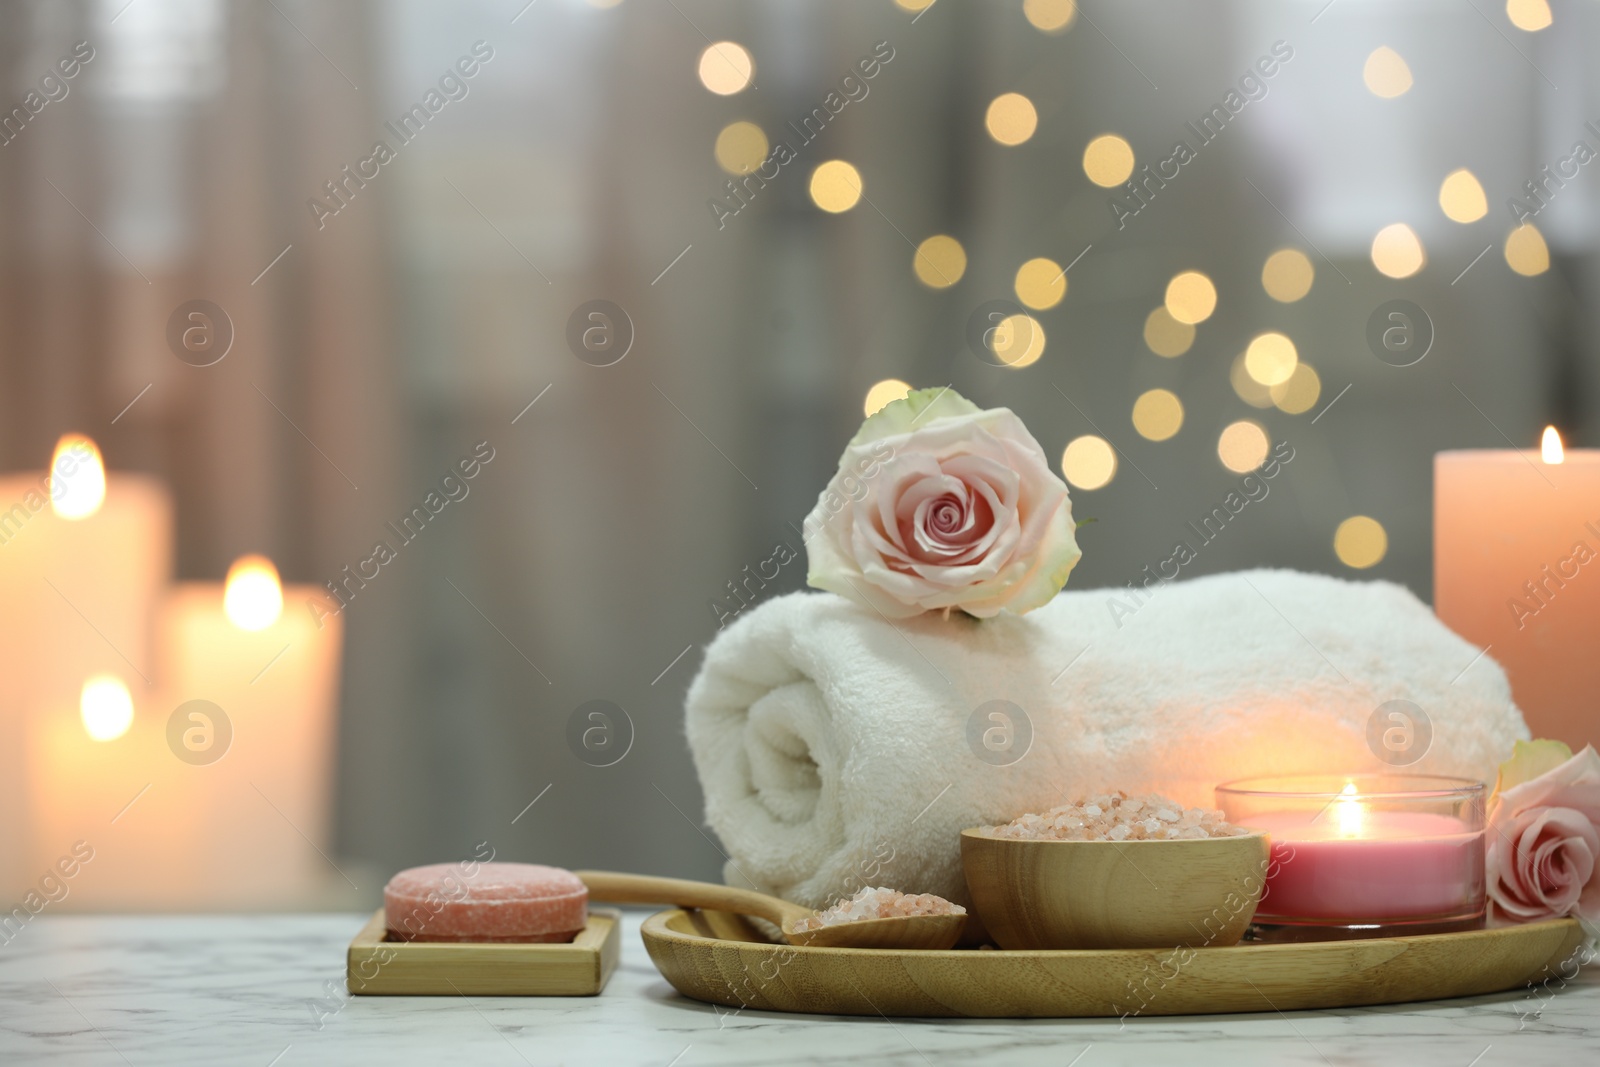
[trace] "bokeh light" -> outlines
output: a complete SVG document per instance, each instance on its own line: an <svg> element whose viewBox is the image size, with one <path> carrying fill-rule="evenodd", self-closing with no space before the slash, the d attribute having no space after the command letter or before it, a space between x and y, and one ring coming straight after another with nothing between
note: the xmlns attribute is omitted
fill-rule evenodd
<svg viewBox="0 0 1600 1067"><path fill-rule="evenodd" d="M1373 239L1371 250L1372 263L1379 272L1391 278L1402 279L1417 273L1425 263L1426 257L1420 240L1412 229L1404 223L1395 223L1382 228Z"/></svg>
<svg viewBox="0 0 1600 1067"><path fill-rule="evenodd" d="M1461 223L1470 223L1482 218L1488 211L1486 196L1481 184L1470 170L1462 168L1449 173L1442 183L1439 194L1439 204L1445 215L1452 220Z"/></svg>
<svg viewBox="0 0 1600 1067"><path fill-rule="evenodd" d="M1272 299L1286 303L1298 301L1308 294L1314 282L1315 268L1308 256L1298 249L1286 248L1273 252L1264 263L1262 274L1263 288Z"/></svg>
<svg viewBox="0 0 1600 1067"><path fill-rule="evenodd" d="M903 10L911 12L919 12L931 6L936 0L894 0L895 4Z"/></svg>
<svg viewBox="0 0 1600 1067"><path fill-rule="evenodd" d="M1018 269L1014 281L1014 289L1019 301L1033 310L1045 310L1055 306L1062 300L1067 290L1067 278L1061 267L1054 260L1044 257L1029 259Z"/></svg>
<svg viewBox="0 0 1600 1067"><path fill-rule="evenodd" d="M1404 59L1389 46L1380 46L1368 56L1363 71L1363 79L1367 88L1375 95L1388 100L1402 95L1412 87L1413 81L1411 70Z"/></svg>
<svg viewBox="0 0 1600 1067"><path fill-rule="evenodd" d="M1184 415L1183 406L1178 396L1169 390L1158 388L1146 391L1137 398L1132 411L1132 422L1139 435L1153 441L1165 441L1177 434L1182 426Z"/></svg>
<svg viewBox="0 0 1600 1067"><path fill-rule="evenodd" d="M1127 181L1135 166L1135 157L1130 145L1124 138L1115 134L1103 134L1091 140L1086 147L1083 156L1083 169L1090 180L1096 184L1106 188L1118 186Z"/></svg>
<svg viewBox="0 0 1600 1067"><path fill-rule="evenodd" d="M1047 33L1059 33L1069 28L1075 17L1076 11L1075 0L1024 0L1023 11L1028 22L1036 28Z"/></svg>
<svg viewBox="0 0 1600 1067"><path fill-rule="evenodd" d="M80 719L91 740L103 742L114 740L127 732L134 719L134 707L130 691L122 679L110 674L96 674L85 681L80 692Z"/></svg>
<svg viewBox="0 0 1600 1067"><path fill-rule="evenodd" d="M231 623L243 630L256 631L264 629L276 622L281 615L283 603L281 582L276 567L267 557L259 555L247 555L237 558L229 569L224 588L224 613Z"/></svg>
<svg viewBox="0 0 1600 1067"><path fill-rule="evenodd" d="M1270 444L1266 431L1257 423L1250 420L1239 420L1228 425L1219 436L1217 450L1219 458L1225 467L1236 473L1244 473L1255 470L1267 459Z"/></svg>
<svg viewBox="0 0 1600 1067"><path fill-rule="evenodd" d="M913 270L920 281L932 288L946 288L961 280L967 265L967 256L961 243L953 237L941 234L929 237L919 244L913 257Z"/></svg>
<svg viewBox="0 0 1600 1067"><path fill-rule="evenodd" d="M878 382L869 388L865 396L863 408L865 415L869 417L893 401L903 399L911 393L911 385L898 379L887 379Z"/></svg>
<svg viewBox="0 0 1600 1067"><path fill-rule="evenodd" d="M1189 350L1196 336L1196 326L1175 320L1164 305L1150 312L1145 321L1143 335L1147 347L1155 354L1169 358L1180 356Z"/></svg>
<svg viewBox="0 0 1600 1067"><path fill-rule="evenodd" d="M1287 382L1291 377L1298 362L1298 353L1291 339L1282 333L1269 331L1259 335L1250 342L1245 354L1245 368L1250 377L1263 386L1272 386Z"/></svg>
<svg viewBox="0 0 1600 1067"><path fill-rule="evenodd" d="M1376 520L1366 515L1357 515L1346 519L1339 524L1334 536L1334 550L1340 561L1351 568L1360 569L1368 568L1380 562L1387 553L1387 535L1384 527Z"/></svg>
<svg viewBox="0 0 1600 1067"><path fill-rule="evenodd" d="M1537 32L1552 24L1552 14L1547 0L1507 0L1505 8L1508 19L1516 28L1528 32Z"/></svg>
<svg viewBox="0 0 1600 1067"><path fill-rule="evenodd" d="M705 88L718 95L730 95L740 92L752 82L754 71L754 64L751 55L743 46L731 41L722 41L711 44L701 54L698 67L698 75Z"/></svg>
<svg viewBox="0 0 1600 1067"><path fill-rule="evenodd" d="M87 518L97 513L103 504L108 489L101 453L93 440L81 434L68 433L59 438L52 456L50 500L52 511L61 518L74 521Z"/></svg>
<svg viewBox="0 0 1600 1067"><path fill-rule="evenodd" d="M1042 325L1030 315L1016 314L1005 318L991 333L991 345L998 360L1008 366L1019 369L1035 364L1045 351L1046 338Z"/></svg>
<svg viewBox="0 0 1600 1067"><path fill-rule="evenodd" d="M1300 414L1308 411L1316 405L1321 393L1321 378L1310 365L1300 361L1287 381L1270 387L1269 392L1272 403L1287 414Z"/></svg>
<svg viewBox="0 0 1600 1067"><path fill-rule="evenodd" d="M1533 276L1545 272L1549 267L1549 254L1548 247L1539 230L1532 223L1524 223L1511 231L1505 240L1504 253L1507 264L1517 273L1526 276Z"/></svg>
<svg viewBox="0 0 1600 1067"><path fill-rule="evenodd" d="M1020 145L1031 138L1037 127L1037 112L1031 100L1021 94L1012 92L999 95L989 105L985 120L986 127L991 137L1001 144L1009 146Z"/></svg>
<svg viewBox="0 0 1600 1067"><path fill-rule="evenodd" d="M1208 276L1198 271L1186 271L1178 274L1168 284L1165 296L1165 307L1173 319L1180 323L1192 325L1200 323L1210 317L1216 306L1217 296L1214 284Z"/></svg>
<svg viewBox="0 0 1600 1067"><path fill-rule="evenodd" d="M746 121L736 121L724 127L717 137L714 148L714 155L720 167L729 174L740 175L754 171L766 158L770 146L763 130L754 123Z"/></svg>
<svg viewBox="0 0 1600 1067"><path fill-rule="evenodd" d="M850 210L859 202L863 191L863 182L859 171L851 164L842 160L832 160L820 164L812 174L809 187L811 198L818 207L830 213L840 213Z"/></svg>
<svg viewBox="0 0 1600 1067"><path fill-rule="evenodd" d="M1229 376L1230 383L1236 395L1243 401L1253 407L1264 409L1272 407L1273 403L1269 387L1257 382L1249 373L1246 367L1246 353L1240 353L1231 364Z"/></svg>
<svg viewBox="0 0 1600 1067"><path fill-rule="evenodd" d="M1110 483L1116 473L1117 461L1115 451L1105 439L1095 435L1083 435L1071 441L1062 453L1061 466L1064 477L1075 488L1083 490L1096 490Z"/></svg>

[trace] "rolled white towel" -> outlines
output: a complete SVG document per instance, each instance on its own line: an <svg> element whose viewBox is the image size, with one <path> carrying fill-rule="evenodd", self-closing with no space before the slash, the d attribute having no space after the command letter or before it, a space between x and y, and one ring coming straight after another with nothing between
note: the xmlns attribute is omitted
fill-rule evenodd
<svg viewBox="0 0 1600 1067"><path fill-rule="evenodd" d="M687 697L687 735L706 799L706 819L728 850L725 879L819 908L867 883L967 900L959 859L959 830L1039 811L1098 791L1161 792L1185 804L1211 807L1216 783L1249 775L1393 771L1368 745L1369 717L1396 698L1416 703L1432 722L1431 746L1407 771L1489 779L1516 739L1529 736L1500 666L1449 630L1403 586L1261 569L1170 584L1139 593L1114 588L1063 593L1034 613L983 620L932 615L894 622L832 594L795 593L753 607L714 640ZM1009 701L1028 721L1013 723L1010 752L984 747L1005 743L1006 720L988 718L989 701ZM1024 738L1030 723L1032 747L1010 764Z"/></svg>

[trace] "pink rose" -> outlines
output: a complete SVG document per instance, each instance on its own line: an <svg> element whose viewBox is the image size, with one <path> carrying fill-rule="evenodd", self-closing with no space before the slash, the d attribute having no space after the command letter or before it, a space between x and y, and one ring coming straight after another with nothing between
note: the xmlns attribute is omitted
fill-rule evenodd
<svg viewBox="0 0 1600 1067"><path fill-rule="evenodd" d="M1513 758L1502 765L1495 798L1491 801L1487 846L1487 890L1499 918L1522 922L1576 915L1592 922L1600 921L1600 769L1600 757L1591 745L1574 757L1563 743L1551 741L1517 742Z"/></svg>
<svg viewBox="0 0 1600 1067"><path fill-rule="evenodd" d="M957 608L977 617L992 617L1003 610L1021 614L1045 604L1060 590L1080 555L1066 486L1051 470L1044 451L1010 409L982 410L949 389L917 391L869 417L843 454L838 471L806 521L808 583L866 605L892 619Z"/></svg>

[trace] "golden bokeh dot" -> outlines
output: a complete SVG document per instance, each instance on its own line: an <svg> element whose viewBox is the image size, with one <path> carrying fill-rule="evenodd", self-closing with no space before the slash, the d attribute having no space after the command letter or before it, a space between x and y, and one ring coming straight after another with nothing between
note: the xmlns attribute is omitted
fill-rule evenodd
<svg viewBox="0 0 1600 1067"><path fill-rule="evenodd" d="M698 75L705 88L718 95L730 95L740 92L752 82L754 71L754 64L751 55L743 46L731 41L722 41L711 44L701 54L698 67Z"/></svg>
<svg viewBox="0 0 1600 1067"><path fill-rule="evenodd" d="M1100 186L1109 188L1120 185L1128 179L1134 169L1135 157L1130 145L1124 138L1115 134L1103 134L1091 140L1086 147L1083 156L1083 168L1090 180Z"/></svg>
<svg viewBox="0 0 1600 1067"><path fill-rule="evenodd" d="M1532 223L1524 223L1511 231L1504 244L1504 254L1507 264L1517 273L1526 276L1538 275L1548 270L1550 261L1548 247L1539 230Z"/></svg>
<svg viewBox="0 0 1600 1067"><path fill-rule="evenodd" d="M1139 434L1151 441L1164 441L1174 436L1181 428L1184 416L1183 406L1178 396L1169 390L1158 388L1146 391L1137 398L1132 411L1132 423Z"/></svg>
<svg viewBox="0 0 1600 1067"><path fill-rule="evenodd" d="M830 213L841 213L854 207L861 198L863 187L861 175L854 166L844 160L832 160L820 164L812 174L809 187L810 195L818 207Z"/></svg>
<svg viewBox="0 0 1600 1067"><path fill-rule="evenodd" d="M1244 473L1255 470L1267 459L1269 448L1269 440L1265 431L1258 423L1250 420L1238 420L1227 426L1219 436L1217 450L1219 458L1225 467L1236 473Z"/></svg>
<svg viewBox="0 0 1600 1067"><path fill-rule="evenodd" d="M746 121L736 121L723 128L715 141L714 154L720 167L730 174L741 175L754 170L765 160L769 146L768 140L763 130L754 123Z"/></svg>
<svg viewBox="0 0 1600 1067"><path fill-rule="evenodd" d="M1552 24L1552 14L1547 0L1507 0L1505 7L1508 19L1516 28L1528 32L1537 32Z"/></svg>
<svg viewBox="0 0 1600 1067"><path fill-rule="evenodd" d="M961 242L950 236L941 234L929 237L918 245L913 257L913 268L918 280L934 289L947 288L960 280L966 269L967 257Z"/></svg>
<svg viewBox="0 0 1600 1067"><path fill-rule="evenodd" d="M1023 11L1028 22L1036 28L1047 33L1058 33L1068 29L1076 16L1076 0L1024 0Z"/></svg>
<svg viewBox="0 0 1600 1067"><path fill-rule="evenodd" d="M1315 406L1320 396L1321 388L1320 376L1309 364L1299 361L1288 381L1269 387L1270 401L1287 414L1301 414Z"/></svg>
<svg viewBox="0 0 1600 1067"><path fill-rule="evenodd" d="M1375 95L1388 100L1402 95L1412 87L1413 79L1411 71L1405 60L1389 46L1380 46L1368 56L1363 71L1363 79L1367 88Z"/></svg>
<svg viewBox="0 0 1600 1067"><path fill-rule="evenodd" d="M1043 256L1027 260L1018 270L1014 280L1014 289L1019 301L1033 310L1045 310L1053 307L1061 301L1066 293L1068 285L1065 271L1053 260Z"/></svg>
<svg viewBox="0 0 1600 1067"><path fill-rule="evenodd" d="M1198 271L1187 271L1177 274L1168 284L1165 295L1165 308L1176 322L1192 325L1197 324L1209 318L1215 309L1217 298L1215 286L1207 275Z"/></svg>
<svg viewBox="0 0 1600 1067"><path fill-rule="evenodd" d="M1001 144L1011 146L1020 145L1031 138L1037 127L1037 113L1031 100L1021 94L1012 92L1003 94L995 98L988 107L985 123L990 136Z"/></svg>
<svg viewBox="0 0 1600 1067"><path fill-rule="evenodd" d="M1485 216L1488 210L1485 192L1475 175L1469 169L1461 168L1450 173L1441 184L1439 195L1440 207L1448 218L1459 223L1471 223Z"/></svg>
<svg viewBox="0 0 1600 1067"><path fill-rule="evenodd" d="M906 382L896 379L885 379L871 386L866 394L863 407L865 415L869 417L893 401L903 399L911 393L911 386Z"/></svg>
<svg viewBox="0 0 1600 1067"><path fill-rule="evenodd" d="M1083 435L1069 442L1062 455L1061 465L1064 476L1073 487L1083 490L1094 490L1103 487L1113 479L1117 468L1117 458L1114 450L1105 439L1094 435Z"/></svg>
<svg viewBox="0 0 1600 1067"><path fill-rule="evenodd" d="M1272 299L1286 303L1298 301L1307 295L1312 287L1315 275L1314 265L1306 254L1295 248L1285 248L1272 253L1265 262L1262 273L1263 288Z"/></svg>
<svg viewBox="0 0 1600 1067"><path fill-rule="evenodd" d="M1264 409L1272 407L1273 403L1269 387L1257 382L1249 373L1246 367L1246 353L1241 353L1233 362L1230 368L1230 383L1237 396L1243 401L1253 407Z"/></svg>
<svg viewBox="0 0 1600 1067"><path fill-rule="evenodd" d="M919 12L931 6L936 0L895 0L895 4L903 10L911 12Z"/></svg>
<svg viewBox="0 0 1600 1067"><path fill-rule="evenodd" d="M1145 321L1143 332L1145 342L1152 352L1163 357L1171 358L1183 355L1193 344L1196 334L1195 326L1175 320L1164 305L1150 312Z"/></svg>
<svg viewBox="0 0 1600 1067"><path fill-rule="evenodd" d="M1334 550L1340 561L1351 568L1360 569L1368 568L1383 560L1387 550L1387 534L1380 522L1368 516L1356 515L1342 521L1338 526L1333 539Z"/></svg>
<svg viewBox="0 0 1600 1067"><path fill-rule="evenodd" d="M1011 368L1022 368L1036 363L1045 350L1046 338L1041 324L1031 316L1024 314L1015 314L1005 318L991 334L991 346L998 360Z"/></svg>
<svg viewBox="0 0 1600 1067"><path fill-rule="evenodd" d="M1260 384L1268 387L1286 382L1290 379L1298 362L1298 353L1291 339L1279 332L1269 331L1259 335L1250 342L1245 354L1245 368L1250 377Z"/></svg>
<svg viewBox="0 0 1600 1067"><path fill-rule="evenodd" d="M1382 228L1373 239L1371 250L1372 263L1379 272L1389 277L1399 279L1409 277L1421 269L1427 260L1420 240L1412 229L1404 223L1395 223Z"/></svg>

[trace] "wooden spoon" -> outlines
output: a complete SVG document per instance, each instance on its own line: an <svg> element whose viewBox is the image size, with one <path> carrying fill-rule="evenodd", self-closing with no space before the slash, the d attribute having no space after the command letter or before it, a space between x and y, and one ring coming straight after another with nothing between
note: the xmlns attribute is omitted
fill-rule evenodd
<svg viewBox="0 0 1600 1067"><path fill-rule="evenodd" d="M795 924L816 914L812 909L750 890L694 881L615 872L576 871L577 876L586 884L593 900L617 903L667 903L759 917L776 925L790 944L817 947L944 950L954 947L966 922L966 915L900 916L852 921L796 932Z"/></svg>

